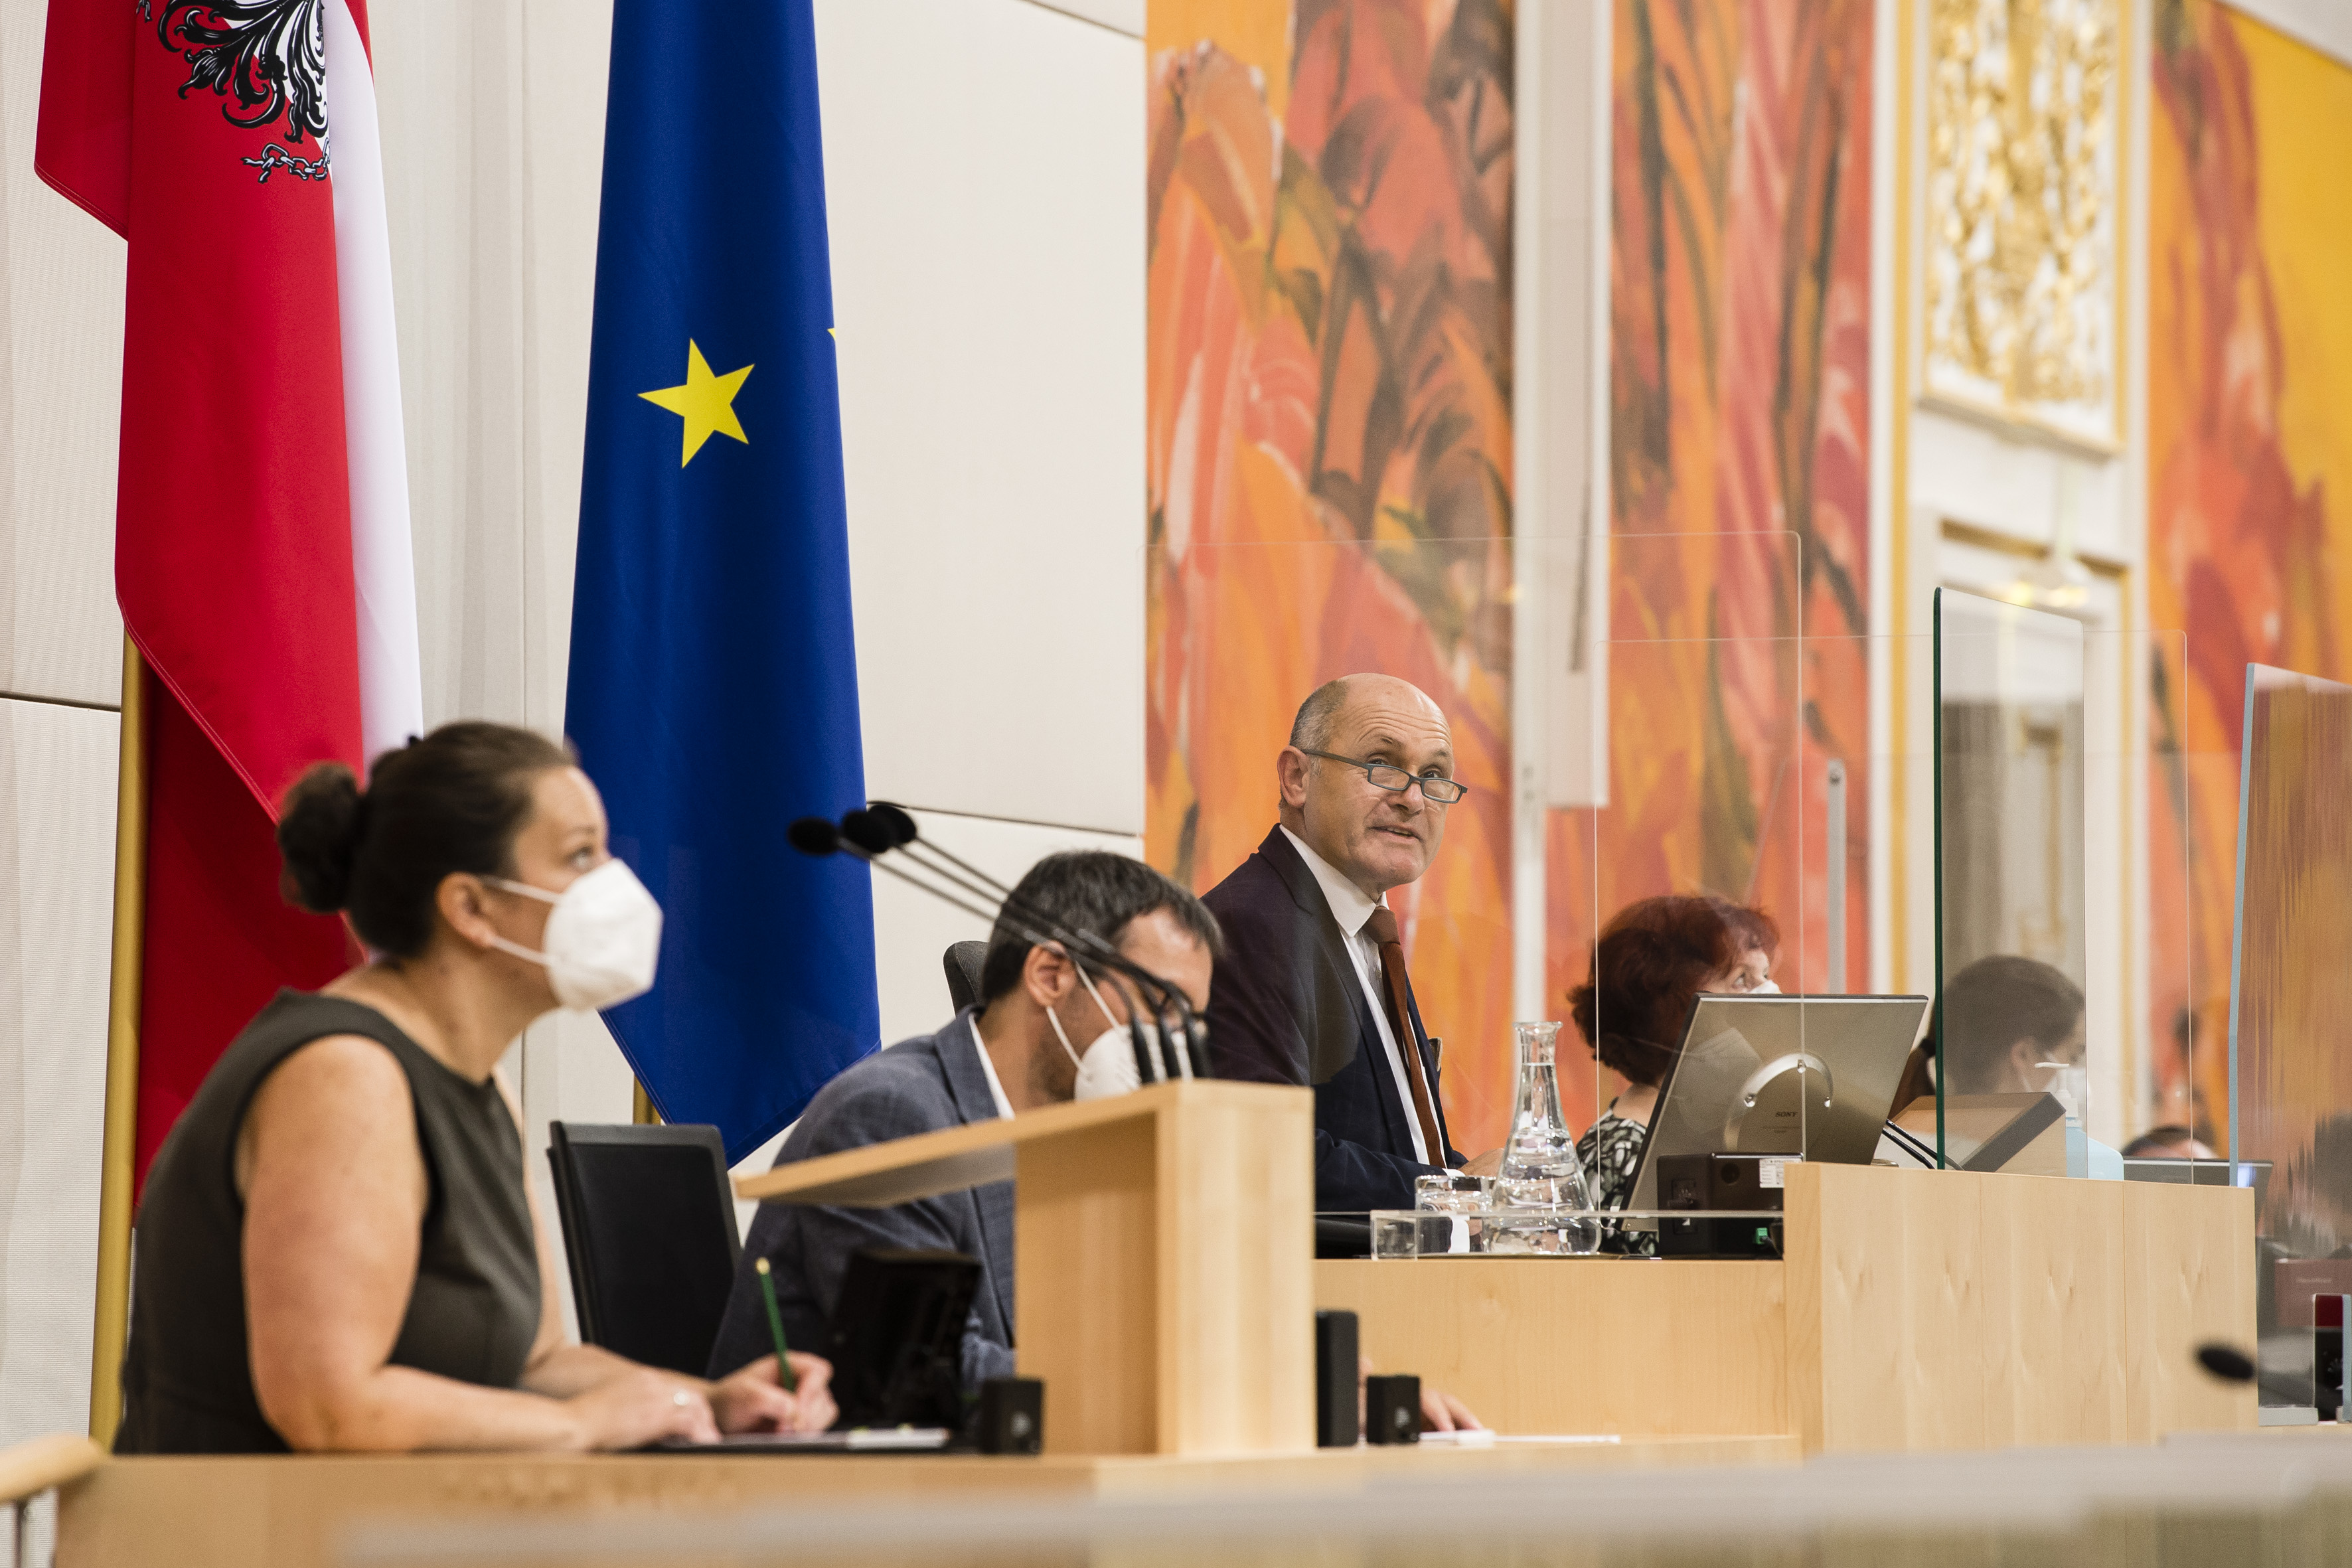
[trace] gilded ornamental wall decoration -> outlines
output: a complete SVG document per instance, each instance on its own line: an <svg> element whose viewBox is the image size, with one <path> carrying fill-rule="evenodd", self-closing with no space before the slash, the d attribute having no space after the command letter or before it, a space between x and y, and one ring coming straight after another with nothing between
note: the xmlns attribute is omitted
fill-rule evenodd
<svg viewBox="0 0 2352 1568"><path fill-rule="evenodd" d="M1928 395L2100 443L2116 440L2118 0L1930 0L1927 199L1925 389Z"/></svg>

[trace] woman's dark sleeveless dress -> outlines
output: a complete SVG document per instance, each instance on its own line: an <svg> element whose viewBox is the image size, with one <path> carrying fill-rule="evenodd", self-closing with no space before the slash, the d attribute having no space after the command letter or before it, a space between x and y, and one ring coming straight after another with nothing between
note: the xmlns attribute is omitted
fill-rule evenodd
<svg viewBox="0 0 2352 1568"><path fill-rule="evenodd" d="M254 1453L288 1451L259 1409L250 1368L242 1258L244 1205L234 1182L235 1147L248 1107L268 1074L298 1048L329 1035L355 1035L379 1041L403 1067L428 1182L417 1273L390 1362L473 1384L512 1388L522 1372L541 1321L541 1284L517 1130L495 1082L472 1083L441 1064L373 1008L340 998L282 990L223 1054L155 1158L137 1217L131 1324L122 1374L124 1414L114 1446L118 1453Z"/></svg>

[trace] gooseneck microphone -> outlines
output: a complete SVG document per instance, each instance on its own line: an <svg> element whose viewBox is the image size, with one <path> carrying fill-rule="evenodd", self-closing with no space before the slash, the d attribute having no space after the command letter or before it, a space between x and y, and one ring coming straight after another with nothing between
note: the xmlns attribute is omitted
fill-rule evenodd
<svg viewBox="0 0 2352 1568"><path fill-rule="evenodd" d="M1034 945L1057 945L1082 970L1092 967L1123 992L1134 1016L1150 1016L1158 1026L1156 1039L1131 1030L1139 1077L1144 1083L1207 1077L1204 1021L1198 1019L1185 993L1129 959L1095 931L1071 929L1022 900L1001 881L938 845L922 839L911 816L892 803L876 802L845 814L838 825L821 817L801 817L787 827L787 841L798 851L816 858L845 852L960 910L992 923L1001 917L1013 920L1022 939Z"/></svg>
<svg viewBox="0 0 2352 1568"><path fill-rule="evenodd" d="M1136 964L1097 932L1063 927L1044 911L1023 904L1013 889L942 847L922 838L912 816L893 803L875 800L864 811L846 814L841 822L844 835L876 855L895 847L931 875L986 902L993 900L1021 919L1045 925L1059 942L1085 951L1069 955L1083 967L1087 960L1125 977L1150 995L1161 1038L1183 1047L1177 1055L1173 1077L1209 1077L1205 1050L1205 1023L1195 1016L1189 997L1154 973ZM1139 1071L1146 1081L1163 1081L1171 1073L1167 1063L1153 1061L1154 1049L1139 1038L1136 1043Z"/></svg>

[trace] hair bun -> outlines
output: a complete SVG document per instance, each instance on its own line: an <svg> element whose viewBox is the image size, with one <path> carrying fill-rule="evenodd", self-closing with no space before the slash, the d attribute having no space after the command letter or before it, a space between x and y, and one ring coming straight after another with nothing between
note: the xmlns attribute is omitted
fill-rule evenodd
<svg viewBox="0 0 2352 1568"><path fill-rule="evenodd" d="M321 763L308 769L285 795L276 836L283 862L281 890L288 900L316 914L334 913L345 908L360 842L364 833L367 804L351 767L340 763Z"/></svg>

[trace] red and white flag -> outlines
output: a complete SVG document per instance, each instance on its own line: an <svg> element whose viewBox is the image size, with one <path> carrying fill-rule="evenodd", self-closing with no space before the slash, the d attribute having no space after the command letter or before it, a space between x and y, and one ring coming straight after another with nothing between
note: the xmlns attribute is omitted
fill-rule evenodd
<svg viewBox="0 0 2352 1568"><path fill-rule="evenodd" d="M40 176L129 242L116 556L118 603L149 671L149 810L137 1163L139 1176L220 1051L279 984L320 984L349 961L341 923L294 911L279 897L273 826L278 798L305 766L322 758L362 763L422 728L421 685L383 187L364 0L51 0L35 162Z"/></svg>

